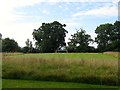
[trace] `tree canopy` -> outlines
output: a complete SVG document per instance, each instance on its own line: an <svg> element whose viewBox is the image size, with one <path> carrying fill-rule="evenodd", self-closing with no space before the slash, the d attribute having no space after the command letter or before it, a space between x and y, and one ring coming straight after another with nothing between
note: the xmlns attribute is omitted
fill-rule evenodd
<svg viewBox="0 0 120 90"><path fill-rule="evenodd" d="M95 31L96 35L97 33L97 37L95 39L96 43L97 41L98 46L98 50L102 52L107 51L119 51L118 48L119 46L117 45L120 45L120 39L119 41L120 35L120 22L118 21L117 21L113 24L108 24L110 23L104 24L103 24L97 27Z"/></svg>
<svg viewBox="0 0 120 90"><path fill-rule="evenodd" d="M89 51L90 48L89 45L93 40L92 40L90 35L85 33L87 32L81 28L79 32L79 29L75 34L71 35L72 37L70 40L69 38L70 42L68 42L68 50L74 52L82 52Z"/></svg>
<svg viewBox="0 0 120 90"><path fill-rule="evenodd" d="M2 40L2 51L5 52L16 52L20 51L20 47L19 47L17 42L13 39L7 38L6 38Z"/></svg>
<svg viewBox="0 0 120 90"><path fill-rule="evenodd" d="M120 51L120 21L114 21L116 22L112 24L110 23L102 24L96 27L95 33L97 34L97 37L95 37L95 40L91 39L91 36L88 34L86 34L86 31L81 28L75 32L75 33L71 35L71 38L69 38L68 46L66 46L65 38L68 31L65 29L66 25L61 23L57 21L55 21L51 23L42 23L42 24L38 29L34 29L33 34L32 32L33 38L36 42L35 43L35 47L32 46L32 40L31 42L28 38L26 42L26 46L22 48L20 48L17 42L13 39L8 38L2 39L2 34L0 34L0 39L2 42L0 40L0 52L2 51L5 52L16 52L20 51L26 53L39 53L37 52L49 53L64 50L62 51L75 52L97 52L114 51ZM89 47L90 43L94 43L95 41L98 45L96 50L94 47L90 46ZM1 50L1 46L2 46L2 50Z"/></svg>
<svg viewBox="0 0 120 90"><path fill-rule="evenodd" d="M34 48L33 49L32 40L31 42L28 38L26 42L25 41L26 46L22 48L22 51L25 53L32 53Z"/></svg>
<svg viewBox="0 0 120 90"><path fill-rule="evenodd" d="M64 47L62 46L66 46L65 40L66 34L67 32L68 34L67 30L65 30L66 25L64 24L59 23L58 21L55 21L51 23L42 23L42 27L41 25L40 28L36 29L34 29L33 34L33 36L36 41L36 47L42 52L54 52L59 48Z"/></svg>

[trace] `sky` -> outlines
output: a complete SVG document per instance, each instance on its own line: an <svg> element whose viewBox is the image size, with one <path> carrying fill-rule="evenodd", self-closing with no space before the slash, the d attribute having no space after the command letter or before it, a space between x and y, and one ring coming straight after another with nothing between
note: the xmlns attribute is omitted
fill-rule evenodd
<svg viewBox="0 0 120 90"><path fill-rule="evenodd" d="M28 0L30 1L24 0L1 0L0 3L0 33L2 34L2 38L6 38L8 37L11 39L13 39L18 42L19 46L23 47L25 46L25 42L27 39L28 37L31 41L35 42L33 39L32 33L34 29L38 29L41 25L43 23L51 23L54 21L58 21L63 24L64 24L68 25L64 28L68 31L68 34L66 36L66 42L70 41L67 39L70 38L71 38L71 34L73 34L78 30L81 28L82 28L87 32L85 33L90 34L93 39L96 37L95 30L100 24L110 23L114 23L117 19L118 21L118 2L119 0L76 0ZM90 46L96 46L98 45L94 44Z"/></svg>

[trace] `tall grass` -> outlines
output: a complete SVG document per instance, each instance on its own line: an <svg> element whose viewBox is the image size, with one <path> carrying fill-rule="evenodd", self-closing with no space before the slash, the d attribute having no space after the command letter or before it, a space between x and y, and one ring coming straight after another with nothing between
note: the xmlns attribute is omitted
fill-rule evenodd
<svg viewBox="0 0 120 90"><path fill-rule="evenodd" d="M46 57L36 57L38 56L33 57L32 55L27 56L29 55L23 56L25 57L18 55L20 56L4 56L3 59L3 70L2 68L3 74L3 78L6 79L6 78L11 79L26 79L39 80L56 81L75 82L85 83L96 84L116 85L117 85L118 77L118 61L116 60L107 60L107 59L102 57L97 59L98 58L86 58L85 56L73 58L59 57L51 57L52 54L47 55ZM94 54L90 54L93 55L94 57ZM40 53L39 55L41 55ZM49 57L50 55L50 59ZM73 57L72 55L71 57Z"/></svg>
<svg viewBox="0 0 120 90"><path fill-rule="evenodd" d="M6 52L2 53L3 58L5 56L12 56L21 55L25 55L22 53L16 52L14 53L10 52L12 53L8 52L10 53L4 53Z"/></svg>
<svg viewBox="0 0 120 90"><path fill-rule="evenodd" d="M108 54L114 56L118 58L120 54L120 52L104 52L104 54Z"/></svg>

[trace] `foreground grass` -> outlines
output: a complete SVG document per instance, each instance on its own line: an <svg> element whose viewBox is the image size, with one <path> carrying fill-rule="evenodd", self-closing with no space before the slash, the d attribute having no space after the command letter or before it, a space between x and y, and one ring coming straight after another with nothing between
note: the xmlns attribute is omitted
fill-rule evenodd
<svg viewBox="0 0 120 90"><path fill-rule="evenodd" d="M22 79L37 80L58 81L69 82L86 83L90 84L109 85L117 85L118 75L118 62L117 57L111 56L113 55L94 53L67 53L63 54L55 53L49 53L45 54L25 54L15 55L15 53L12 57L12 55L8 56L8 55L3 56L3 70L2 68L3 78L6 79Z"/></svg>
<svg viewBox="0 0 120 90"><path fill-rule="evenodd" d="M3 81L2 87L5 88L118 88L114 86L104 86L98 85L84 84L77 83L63 82L58 82L44 81L39 81L25 80L17 80L3 79L2 83Z"/></svg>

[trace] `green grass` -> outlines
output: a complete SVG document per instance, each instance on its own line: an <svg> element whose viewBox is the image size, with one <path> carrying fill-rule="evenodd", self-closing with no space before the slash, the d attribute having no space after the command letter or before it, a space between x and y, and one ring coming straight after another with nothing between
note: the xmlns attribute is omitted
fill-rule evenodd
<svg viewBox="0 0 120 90"><path fill-rule="evenodd" d="M15 53L12 57L12 53L9 57L8 55L4 56L3 57L3 66L2 71L4 80L5 79L18 79L37 80L56 81L69 82L86 83L93 84L97 84L102 85L100 84L109 85L115 85L117 84L118 76L117 77L118 69L118 62L117 57L115 57L111 55L99 53L47 53L43 54L23 54L15 55Z"/></svg>
<svg viewBox="0 0 120 90"><path fill-rule="evenodd" d="M87 59L92 60L90 59L101 60L101 59L104 60L102 59L109 60L117 60L118 58L108 54L98 53L43 53L41 54L22 54L17 56L20 57L32 57L45 58L53 58L66 59L64 58L71 59L80 59L78 58L82 59L86 59L89 60Z"/></svg>
<svg viewBox="0 0 120 90"><path fill-rule="evenodd" d="M17 80L3 79L2 83L3 81L2 87L5 88L117 88L117 86L103 86L99 85L85 84L77 83L63 82L58 82L44 81L39 81L25 80Z"/></svg>

